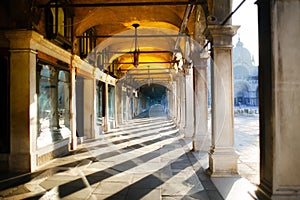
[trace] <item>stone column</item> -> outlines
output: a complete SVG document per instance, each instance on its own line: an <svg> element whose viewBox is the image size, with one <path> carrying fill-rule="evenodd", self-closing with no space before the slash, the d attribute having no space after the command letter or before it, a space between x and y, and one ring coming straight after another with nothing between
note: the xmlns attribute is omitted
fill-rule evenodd
<svg viewBox="0 0 300 200"><path fill-rule="evenodd" d="M177 120L177 100L176 96L177 92L177 86L176 81L173 81L172 88L172 92L171 96L172 94L173 104L172 108L173 112L173 117L175 123Z"/></svg>
<svg viewBox="0 0 300 200"><path fill-rule="evenodd" d="M20 171L29 172L34 171L37 165L36 154L37 142L36 144L37 136L37 106L36 83L36 56L37 52L32 48L32 40L38 40L42 37L33 31L12 31L5 33L10 42L10 118L10 144L9 167L10 171Z"/></svg>
<svg viewBox="0 0 300 200"><path fill-rule="evenodd" d="M117 93L116 93L118 89L117 90L117 85L115 85L114 94L114 117L113 128L116 128L117 126L118 116L118 112L117 114L118 110L117 110L119 106L119 104L118 106L116 99L117 101Z"/></svg>
<svg viewBox="0 0 300 200"><path fill-rule="evenodd" d="M181 115L181 90L180 81L180 77L178 77L180 76L176 77L176 91L175 95L176 101L176 122L178 127L180 127Z"/></svg>
<svg viewBox="0 0 300 200"><path fill-rule="evenodd" d="M109 83L105 82L105 92L104 90L105 96L104 94L105 102L104 100L105 106L105 114L103 122L104 123L103 128L104 132L107 132L108 130L109 122L108 117L109 119L109 115L108 100L109 100L108 97L108 84Z"/></svg>
<svg viewBox="0 0 300 200"><path fill-rule="evenodd" d="M194 99L194 114L195 118L194 123L194 128L193 149L195 151L208 151L209 149L210 139L208 131L208 96L207 73L207 60L209 56L207 53L203 53L198 56L197 54L198 58L197 62L194 62Z"/></svg>
<svg viewBox="0 0 300 200"><path fill-rule="evenodd" d="M85 78L83 81L83 88L84 86L83 93L83 98L84 98L83 102L84 110L83 114L84 128L84 136L90 139L93 138L95 138L94 121L94 93L96 89L94 87L95 82L93 79Z"/></svg>
<svg viewBox="0 0 300 200"><path fill-rule="evenodd" d="M174 119L175 118L174 111L174 102L175 104L173 92L174 88L172 84L170 87L170 90L168 90L168 97L169 95L168 100L168 114L170 118L170 119Z"/></svg>
<svg viewBox="0 0 300 200"><path fill-rule="evenodd" d="M179 78L180 95L179 97L180 99L179 105L180 109L180 130L183 134L185 130L185 121L186 115L185 117L186 112L185 114L186 102L186 81L184 76L182 74Z"/></svg>
<svg viewBox="0 0 300 200"><path fill-rule="evenodd" d="M170 100L171 102L169 90L167 88L166 92L165 103L164 101L165 105L165 108L167 109L165 109L167 116L170 116Z"/></svg>
<svg viewBox="0 0 300 200"><path fill-rule="evenodd" d="M227 25L223 26L215 25L209 25L208 29L212 38L212 68L211 72L212 80L212 145L209 154L209 171L212 176L231 176L237 173L237 162L238 156L234 148L234 126L233 97L233 77L232 54L232 38L236 33L238 27Z"/></svg>
<svg viewBox="0 0 300 200"><path fill-rule="evenodd" d="M300 139L300 125L299 121L300 117L300 81L299 77L300 71L299 65L300 61L299 53L300 37L299 14L300 2L286 0L276 1L258 0L259 34L259 98L260 120L260 182L257 194L259 199L285 200L300 199L300 161L299 157L300 147L299 143Z"/></svg>
<svg viewBox="0 0 300 200"><path fill-rule="evenodd" d="M122 94L122 84L116 84L115 89L115 96L116 102L115 100L116 108L116 123L117 127L123 123L123 115L122 111L124 108L123 109Z"/></svg>
<svg viewBox="0 0 300 200"><path fill-rule="evenodd" d="M73 62L71 62L72 64L70 72L70 127L72 135L71 134L71 139L72 143L71 144L71 148L72 150L76 150L77 148L77 140L76 129L77 131L76 122L76 69L73 65ZM72 61L74 58L74 54L72 57Z"/></svg>
<svg viewBox="0 0 300 200"><path fill-rule="evenodd" d="M123 112L125 112L125 117L124 121L127 122L128 122L129 118L129 104L127 92L123 92L123 98L122 96L124 103L125 101L125 105L123 109L124 109ZM127 87L126 85L126 89L127 91Z"/></svg>
<svg viewBox="0 0 300 200"><path fill-rule="evenodd" d="M189 68L191 69L186 69L185 82L186 83L185 86L185 103L184 101L185 107L185 133L184 131L185 138L192 138L194 134L194 97L193 78L193 68Z"/></svg>

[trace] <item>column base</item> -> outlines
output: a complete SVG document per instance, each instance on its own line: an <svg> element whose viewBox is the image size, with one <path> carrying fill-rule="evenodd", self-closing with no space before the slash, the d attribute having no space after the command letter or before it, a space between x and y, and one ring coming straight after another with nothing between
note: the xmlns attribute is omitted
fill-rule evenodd
<svg viewBox="0 0 300 200"><path fill-rule="evenodd" d="M229 177L238 176L237 163L238 157L239 157L237 153L235 152L233 148L220 148L216 149L211 149L209 152L209 167L207 170L211 177Z"/></svg>
<svg viewBox="0 0 300 200"><path fill-rule="evenodd" d="M185 137L186 138L192 138L194 133L194 127L190 125L186 126L185 126L183 130Z"/></svg>
<svg viewBox="0 0 300 200"><path fill-rule="evenodd" d="M31 157L30 153L11 153L9 156L9 170L12 172L31 172L34 170L31 165L31 161L32 157Z"/></svg>
<svg viewBox="0 0 300 200"><path fill-rule="evenodd" d="M272 194L271 190L272 191L270 187L269 188L268 184L264 184L261 180L260 186L259 184L257 191L256 192L257 197L260 199L265 199L269 200L269 199L271 200L272 198Z"/></svg>
<svg viewBox="0 0 300 200"><path fill-rule="evenodd" d="M185 126L181 124L179 126L179 130L185 137Z"/></svg>
<svg viewBox="0 0 300 200"><path fill-rule="evenodd" d="M283 191L279 191L277 190L275 194L273 193L271 188L270 183L261 180L261 183L260 183L256 192L256 196L261 200L279 200L296 199L294 200L299 199L299 192L295 192L298 190L290 186L292 188L285 188L285 190Z"/></svg>

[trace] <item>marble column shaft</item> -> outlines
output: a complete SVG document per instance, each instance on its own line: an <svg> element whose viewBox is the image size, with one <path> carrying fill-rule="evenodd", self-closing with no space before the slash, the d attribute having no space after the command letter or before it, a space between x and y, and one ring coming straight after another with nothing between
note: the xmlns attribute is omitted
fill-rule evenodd
<svg viewBox="0 0 300 200"><path fill-rule="evenodd" d="M299 157L300 147L299 143L300 139L300 125L299 121L300 117L300 78L299 80L300 69L299 65L300 61L299 53L300 37L300 28L299 24L300 14L300 1L294 1L286 0L276 1L258 0L259 31L261 30L259 34L259 97L260 123L260 182L257 193L258 198L264 200L283 200L300 199L300 161Z"/></svg>
<svg viewBox="0 0 300 200"><path fill-rule="evenodd" d="M180 94L179 99L180 97L180 105L179 103L180 111L180 130L183 134L185 131L185 125L186 127L185 121L186 115L185 117L186 112L185 114L186 106L186 81L184 76L180 76L179 80Z"/></svg>
<svg viewBox="0 0 300 200"><path fill-rule="evenodd" d="M185 103L185 123L184 134L186 138L192 138L194 134L194 96L193 77L193 68L189 68L191 69L186 69L187 72L184 78L185 80L185 98L186 96L185 100L184 105Z"/></svg>
<svg viewBox="0 0 300 200"><path fill-rule="evenodd" d="M115 91L116 99L116 125L118 126L122 124L123 122L123 113L122 111L124 110L125 111L124 107L123 109L122 95L122 84L116 84L116 88L115 86L116 92Z"/></svg>
<svg viewBox="0 0 300 200"><path fill-rule="evenodd" d="M36 147L37 129L37 106L36 83L36 51L32 49L31 38L40 38L37 34L31 31L20 31L18 32L8 32L6 36L10 41L10 116L10 143L9 167L10 171L24 171L28 172L34 170L37 164L36 155L35 156L37 145Z"/></svg>
<svg viewBox="0 0 300 200"><path fill-rule="evenodd" d="M176 122L178 127L180 127L181 115L181 94L180 79L179 77L176 77L176 91L175 95L176 101L176 120L177 118Z"/></svg>
<svg viewBox="0 0 300 200"><path fill-rule="evenodd" d="M203 55L199 54L199 59L197 63L194 67L194 114L195 118L194 123L195 121L194 127L193 150L198 151L208 151L209 149L209 145L210 139L208 131L208 95L207 72L207 62L208 56L207 54Z"/></svg>
<svg viewBox="0 0 300 200"><path fill-rule="evenodd" d="M105 91L104 89L105 95L104 94L105 102L105 112L104 121L103 119L104 123L103 129L105 132L108 131L109 127L108 129L109 125L109 119L108 121L109 115L109 105L108 107L109 103L108 90L108 84L109 83L105 82Z"/></svg>
<svg viewBox="0 0 300 200"><path fill-rule="evenodd" d="M237 173L237 162L238 156L234 149L234 126L233 97L233 77L232 54L232 38L236 33L238 26L229 26L209 25L208 29L212 38L212 68L211 72L212 80L212 145L209 154L209 170L212 176L231 176Z"/></svg>
<svg viewBox="0 0 300 200"><path fill-rule="evenodd" d="M72 150L76 150L77 148L77 140L76 129L77 131L76 122L76 72L75 68L72 62L72 66L70 72L70 110L70 127L72 135L71 136L71 148ZM73 60L73 55L72 58Z"/></svg>

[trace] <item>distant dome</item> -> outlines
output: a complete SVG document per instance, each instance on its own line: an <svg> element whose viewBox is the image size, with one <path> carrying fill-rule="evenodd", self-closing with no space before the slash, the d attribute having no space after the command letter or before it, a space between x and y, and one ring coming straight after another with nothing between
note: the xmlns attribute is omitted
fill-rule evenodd
<svg viewBox="0 0 300 200"><path fill-rule="evenodd" d="M249 64L247 65L252 65L252 62L251 55L248 49L247 49L243 47L243 43L239 40L241 39L239 38L235 48L233 48L233 63L239 63L243 62Z"/></svg>

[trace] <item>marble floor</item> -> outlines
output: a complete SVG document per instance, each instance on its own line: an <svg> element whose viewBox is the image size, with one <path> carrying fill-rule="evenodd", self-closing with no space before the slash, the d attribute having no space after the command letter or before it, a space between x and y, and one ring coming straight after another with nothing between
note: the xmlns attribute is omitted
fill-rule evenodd
<svg viewBox="0 0 300 200"><path fill-rule="evenodd" d="M65 156L56 159L39 168L35 173L8 177L0 179L0 199L99 199L136 200L143 199L156 200L198 199L209 200L230 199L235 200L236 196L244 195L244 199L255 199L255 186L258 182L258 147L258 134L257 119L244 116L235 118L235 141L236 149L240 156L238 165L241 176L227 179L210 178L205 172L207 165L207 151L191 152L189 143L178 130L173 121L165 117L153 113L149 118L142 118L131 120L118 128L110 131L93 140L85 140L77 150Z"/></svg>

